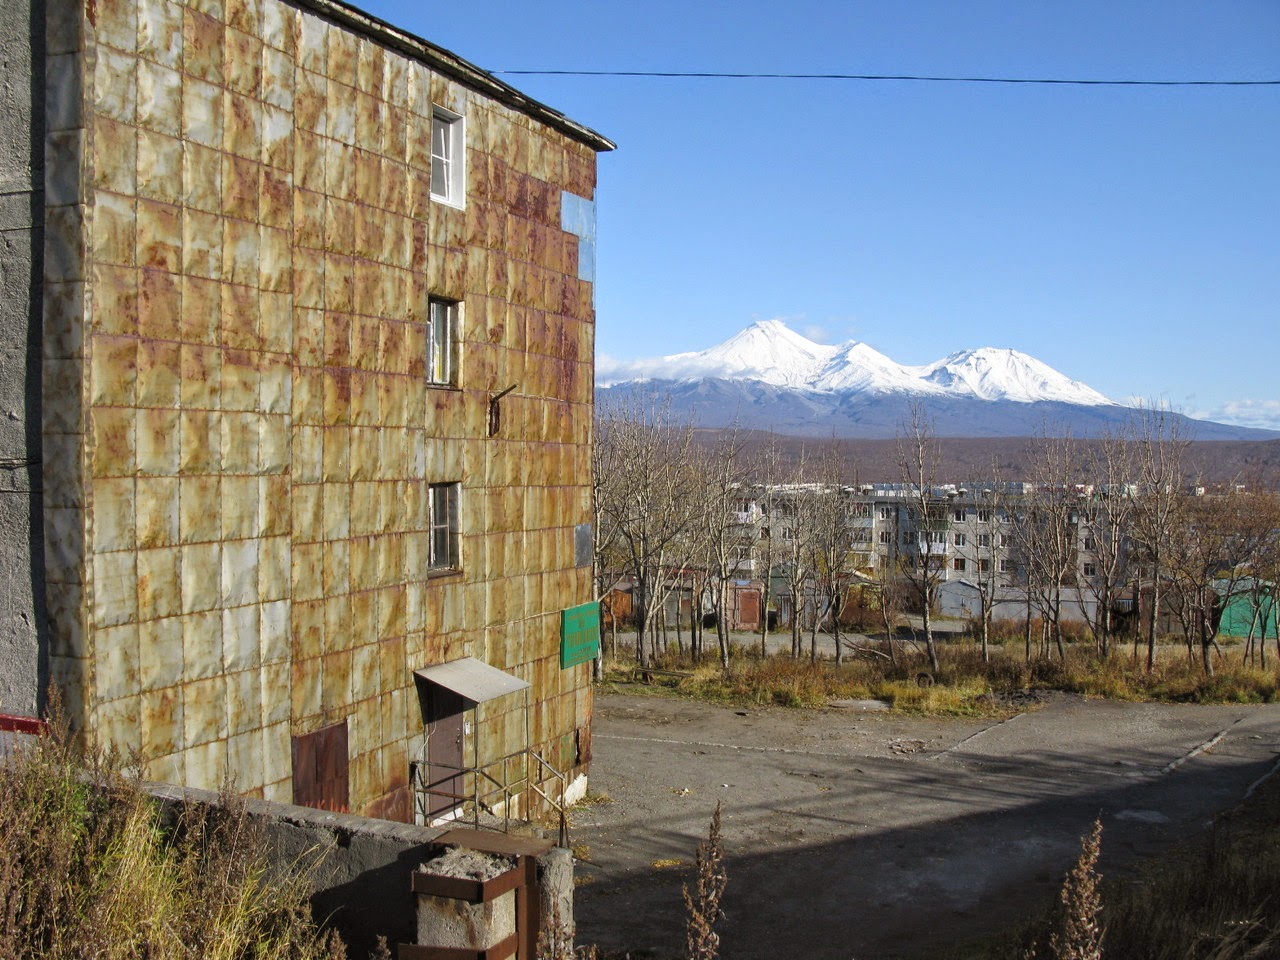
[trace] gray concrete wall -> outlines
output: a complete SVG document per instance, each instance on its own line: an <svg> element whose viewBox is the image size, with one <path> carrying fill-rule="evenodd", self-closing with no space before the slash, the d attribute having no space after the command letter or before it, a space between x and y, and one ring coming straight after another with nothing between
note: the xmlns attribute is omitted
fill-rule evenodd
<svg viewBox="0 0 1280 960"><path fill-rule="evenodd" d="M34 715L40 705L46 683L43 544L40 478L41 442L41 291L43 231L44 47L44 0L0 0L0 713Z"/></svg>
<svg viewBox="0 0 1280 960"><path fill-rule="evenodd" d="M346 942L350 958L366 957L373 949L379 935L386 936L394 957L394 943L417 943L416 897L411 891L411 873L437 852L429 846L442 830L259 800L247 800L249 813L263 819L273 865L282 872L309 869L314 917L335 927ZM192 803L216 804L219 796L214 792L163 784L146 784L149 793L169 805Z"/></svg>

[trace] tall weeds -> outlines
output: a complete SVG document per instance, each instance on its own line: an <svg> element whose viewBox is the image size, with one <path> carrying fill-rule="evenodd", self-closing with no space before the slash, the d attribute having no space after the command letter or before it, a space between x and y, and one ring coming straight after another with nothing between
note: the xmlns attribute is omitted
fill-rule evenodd
<svg viewBox="0 0 1280 960"><path fill-rule="evenodd" d="M67 735L65 725L54 723L54 731L0 758L0 960L84 958L170 960L336 960L346 955L340 941L315 927L300 880L280 884L269 879L263 837L241 801L225 790L220 807L186 806L166 823L158 805L122 772L117 757L82 755Z"/></svg>
<svg viewBox="0 0 1280 960"><path fill-rule="evenodd" d="M691 894L687 885L682 889L687 913L686 957L690 960L715 960L719 955L720 938L714 927L722 915L720 904L727 884L727 875L724 863L724 849L720 834L721 822L721 808L718 802L710 822L708 837L699 843L696 854L696 892Z"/></svg>

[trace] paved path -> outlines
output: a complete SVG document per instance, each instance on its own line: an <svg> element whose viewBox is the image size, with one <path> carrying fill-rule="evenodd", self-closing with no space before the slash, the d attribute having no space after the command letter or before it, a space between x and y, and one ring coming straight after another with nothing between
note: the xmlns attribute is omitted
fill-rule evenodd
<svg viewBox="0 0 1280 960"><path fill-rule="evenodd" d="M679 700L604 694L597 701L591 786L615 800L575 811L573 843L585 845L591 862L579 864L578 940L678 956L683 948L682 885L716 801L721 799L730 877L722 929L725 960L786 957L849 958L927 957L945 945L1016 922L1047 901L1079 851L1079 839L1099 813L1104 819L1104 871L1115 872L1137 856L1154 855L1173 838L1204 827L1216 813L1235 804L1275 767L1280 750L1280 706L1190 706L1112 703L1063 697L1005 722L916 720L886 714L768 709L741 711Z"/></svg>

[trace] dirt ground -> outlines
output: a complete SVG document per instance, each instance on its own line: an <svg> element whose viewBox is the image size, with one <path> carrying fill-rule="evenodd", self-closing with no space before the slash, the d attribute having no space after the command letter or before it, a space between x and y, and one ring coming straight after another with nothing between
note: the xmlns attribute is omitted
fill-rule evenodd
<svg viewBox="0 0 1280 960"><path fill-rule="evenodd" d="M681 885L691 881L694 852L717 801L721 802L729 879L720 931L726 960L786 957L876 959L944 956L949 947L1017 925L1047 904L1079 850L1079 839L1097 815L1104 819L1103 873L1116 873L1208 824L1275 768L1280 754L1280 706L1198 706L1117 703L1060 696L1006 721L917 719L854 709L734 709L677 699L609 693L597 697L590 789L612 800L575 809L572 840L580 856L576 911L580 942L674 958L682 954L684 939Z"/></svg>

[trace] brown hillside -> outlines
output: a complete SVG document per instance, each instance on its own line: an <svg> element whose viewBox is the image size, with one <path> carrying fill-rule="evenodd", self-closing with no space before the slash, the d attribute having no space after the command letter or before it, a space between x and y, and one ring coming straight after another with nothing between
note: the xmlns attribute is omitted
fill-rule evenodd
<svg viewBox="0 0 1280 960"><path fill-rule="evenodd" d="M794 464L802 454L810 458L837 446L846 464L846 481L852 483L895 482L901 480L897 440L818 440L782 436L761 432L745 434L747 457L762 459L764 449L772 442L777 444L785 462ZM947 483L996 478L1012 480L1028 478L1032 472L1036 438L939 438L939 478ZM1253 486L1280 487L1280 440L1258 441L1208 441L1192 442L1184 459L1188 474L1208 484L1237 481ZM698 431L708 444L720 436L723 431Z"/></svg>

